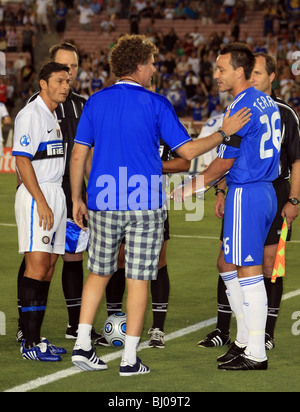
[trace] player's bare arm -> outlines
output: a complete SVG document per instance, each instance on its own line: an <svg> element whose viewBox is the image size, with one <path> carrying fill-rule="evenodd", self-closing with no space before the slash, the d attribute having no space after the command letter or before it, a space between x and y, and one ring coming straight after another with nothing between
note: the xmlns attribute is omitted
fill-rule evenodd
<svg viewBox="0 0 300 412"><path fill-rule="evenodd" d="M88 157L90 150L89 146L82 145L75 143L71 158L70 167L71 186L73 207L73 215L75 223L82 229L86 231L83 221L83 215L86 219L88 218L86 205L83 201L81 196L82 190L82 182L84 178L85 169L86 161Z"/></svg>
<svg viewBox="0 0 300 412"><path fill-rule="evenodd" d="M190 141L181 146L176 150L179 155L187 160L191 160L195 157L200 156L200 155L209 151L218 145L223 142L223 138L219 132L215 132L209 136L201 139ZM224 117L222 127L223 132L228 136L232 135L236 133L246 125L249 121L251 117L250 109L244 108L238 111L233 115L229 118L230 114L230 110L227 111Z"/></svg>
<svg viewBox="0 0 300 412"><path fill-rule="evenodd" d="M41 190L36 177L34 170L32 166L31 161L28 157L24 156L16 156L16 165L20 175L23 183L31 195L35 199L37 206L37 210L39 217L39 225L43 227L44 230L49 230L53 227L54 219L53 213L46 200Z"/></svg>
<svg viewBox="0 0 300 412"><path fill-rule="evenodd" d="M220 219L222 219L224 215L225 197L226 188L227 188L226 180L225 178L219 182L216 188L216 198L214 208L215 216L219 218Z"/></svg>
<svg viewBox="0 0 300 412"><path fill-rule="evenodd" d="M194 194L198 190L205 186L211 182L221 177L231 168L233 164L235 159L222 159L217 157L203 172L195 177L186 185L181 188L176 189L173 193L174 200L177 202L183 201ZM200 175L204 177L204 183L201 179L197 179L197 176L201 176Z"/></svg>

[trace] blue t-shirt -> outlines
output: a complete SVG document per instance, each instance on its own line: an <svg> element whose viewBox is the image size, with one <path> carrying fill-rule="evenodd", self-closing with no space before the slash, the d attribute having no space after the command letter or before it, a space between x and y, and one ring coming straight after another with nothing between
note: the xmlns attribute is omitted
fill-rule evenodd
<svg viewBox="0 0 300 412"><path fill-rule="evenodd" d="M151 210L161 208L165 200L165 195L162 188L163 183L162 164L159 153L160 137L174 150L191 139L184 127L179 121L171 104L165 97L154 93L140 86L123 82L118 83L93 94L88 100L82 113L74 142L94 148L93 162L87 189L88 201L88 210Z"/></svg>
<svg viewBox="0 0 300 412"><path fill-rule="evenodd" d="M229 107L232 115L243 107L247 107L251 109L252 114L251 119L237 134L242 137L241 143L239 148L234 147L221 144L219 149L218 156L225 159L235 158L234 164L227 175L226 179L228 187L231 184L238 185L259 182L271 182L278 177L278 175L281 141L281 126L280 113L277 105L271 97L251 86L237 95L234 101Z"/></svg>

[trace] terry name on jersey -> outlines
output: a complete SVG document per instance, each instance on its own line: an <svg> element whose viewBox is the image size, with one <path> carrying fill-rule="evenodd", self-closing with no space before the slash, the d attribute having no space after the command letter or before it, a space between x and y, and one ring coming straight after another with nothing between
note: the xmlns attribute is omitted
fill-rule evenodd
<svg viewBox="0 0 300 412"><path fill-rule="evenodd" d="M274 100L270 96L266 95L261 95L260 97L256 99L256 100L253 104L253 106L257 108L260 112L263 112L264 109L271 107L277 107L277 105Z"/></svg>

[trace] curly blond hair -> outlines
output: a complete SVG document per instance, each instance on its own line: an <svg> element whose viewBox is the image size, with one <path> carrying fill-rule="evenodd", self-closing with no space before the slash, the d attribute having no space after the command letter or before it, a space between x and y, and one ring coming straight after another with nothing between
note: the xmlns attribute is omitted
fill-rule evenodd
<svg viewBox="0 0 300 412"><path fill-rule="evenodd" d="M145 64L150 60L151 56L157 53L157 49L155 45L151 42L143 35L125 35L119 38L117 43L112 50L110 56L109 65L110 63L111 72L118 78L135 73L139 64Z"/></svg>

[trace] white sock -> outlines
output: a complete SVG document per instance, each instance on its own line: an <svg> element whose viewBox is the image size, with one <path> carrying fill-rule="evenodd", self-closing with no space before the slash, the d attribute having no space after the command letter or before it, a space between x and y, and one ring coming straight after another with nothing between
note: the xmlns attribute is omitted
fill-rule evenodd
<svg viewBox="0 0 300 412"><path fill-rule="evenodd" d="M91 335L92 325L86 324L79 324L78 327L78 332L77 337L76 344L80 345L80 346L83 350L88 351L92 348L91 339Z"/></svg>
<svg viewBox="0 0 300 412"><path fill-rule="evenodd" d="M235 315L237 323L237 330L236 343L240 346L246 346L248 341L248 331L245 322L243 309L244 297L237 275L237 271L232 271L228 272L220 273L227 289L226 292L230 306L232 310Z"/></svg>
<svg viewBox="0 0 300 412"><path fill-rule="evenodd" d="M125 338L125 344L122 356L122 362L124 361L130 364L131 365L133 365L137 362L136 357L137 347L139 343L140 339L140 337L126 335Z"/></svg>
<svg viewBox="0 0 300 412"><path fill-rule="evenodd" d="M267 316L268 304L263 275L259 275L250 277L239 279L244 296L244 313L245 321L249 334L248 344L244 354L256 360L266 360L265 339L265 331Z"/></svg>

